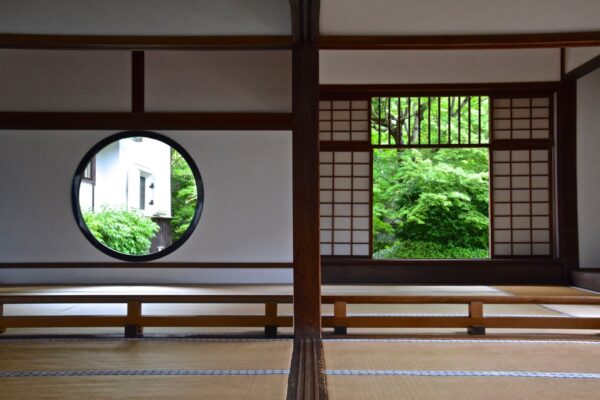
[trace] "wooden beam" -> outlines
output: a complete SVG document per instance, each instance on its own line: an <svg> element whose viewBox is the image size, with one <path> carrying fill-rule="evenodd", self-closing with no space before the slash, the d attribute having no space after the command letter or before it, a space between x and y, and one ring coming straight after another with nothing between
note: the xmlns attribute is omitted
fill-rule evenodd
<svg viewBox="0 0 600 400"><path fill-rule="evenodd" d="M576 80L594 71L600 67L600 54L580 66L572 70L564 75L563 80Z"/></svg>
<svg viewBox="0 0 600 400"><path fill-rule="evenodd" d="M289 49L291 45L291 37L286 35L276 36L110 36L88 35L44 35L22 34L0 34L0 48L37 49L82 49L86 50L97 49L169 49L196 50L269 49Z"/></svg>
<svg viewBox="0 0 600 400"><path fill-rule="evenodd" d="M292 113L250 113L246 112L172 113L161 112L143 113L87 112L0 112L0 129L78 130L93 129L130 130L157 130L162 129L171 130L292 130Z"/></svg>
<svg viewBox="0 0 600 400"><path fill-rule="evenodd" d="M557 157L556 167L557 171L556 185L558 216L559 256L565 265L564 272L565 280L570 281L570 271L579 267L577 195L577 165L576 160L577 126L576 122L577 104L577 80L566 80L561 83L558 93L557 116L557 143L556 147Z"/></svg>
<svg viewBox="0 0 600 400"><path fill-rule="evenodd" d="M325 35L320 37L320 49L374 50L443 50L470 49L497 49L520 48L556 48L567 47L596 46L600 45L600 30L591 32L550 33L536 34L509 34L487 35L430 35L424 36L361 35Z"/></svg>
<svg viewBox="0 0 600 400"><path fill-rule="evenodd" d="M556 81L547 82L518 82L496 83L456 84L358 84L354 85L334 84L320 86L320 100L368 100L372 97L424 96L438 96L442 95L449 96L498 95L507 96L523 94L530 95L548 95L558 90L560 82Z"/></svg>
<svg viewBox="0 0 600 400"><path fill-rule="evenodd" d="M318 56L319 0L291 0L293 43L292 53L293 99L292 104L293 114L293 221L294 293L294 325L296 338L321 338L320 299L321 287L319 228L319 147L318 124L319 84Z"/></svg>
<svg viewBox="0 0 600 400"><path fill-rule="evenodd" d="M234 268L249 269L293 268L293 263L254 263L250 262L230 263L208 262L158 262L83 262L43 262L21 263L0 263L0 269L36 269L40 268L47 269L79 268L84 269L107 268L138 268L151 269L155 268L159 269L188 268L205 268L230 269Z"/></svg>
<svg viewBox="0 0 600 400"><path fill-rule="evenodd" d="M436 284L440 285L459 284L465 285L492 284L569 284L563 274L563 262L549 258L545 259L526 258L520 259L449 260L381 260L329 258L324 257L322 263L322 280L324 284Z"/></svg>
<svg viewBox="0 0 600 400"><path fill-rule="evenodd" d="M133 51L132 54L132 113L143 113L145 106L145 59L143 51Z"/></svg>

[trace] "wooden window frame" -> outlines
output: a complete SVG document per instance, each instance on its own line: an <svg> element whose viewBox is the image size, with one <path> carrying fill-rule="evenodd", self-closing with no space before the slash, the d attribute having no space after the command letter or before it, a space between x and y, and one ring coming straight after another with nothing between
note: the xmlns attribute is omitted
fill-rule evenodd
<svg viewBox="0 0 600 400"><path fill-rule="evenodd" d="M554 221L557 217L554 210L554 197L551 193L550 205L551 235L552 248L550 256L518 256L465 260L414 260L410 259L388 260L369 259L344 256L322 256L323 272L323 283L424 283L433 284L470 283L474 284L525 283L565 284L564 262L556 252L556 235ZM490 154L496 149L548 148L550 152L550 190L556 190L554 167L558 161L553 154L556 127L554 121L556 112L553 99L559 88L560 82L540 82L534 83L456 84L408 85L320 85L320 100L369 100L374 97L479 96L489 96L492 103L494 97L549 97L551 101L549 119L551 123L549 140L523 139L508 141L493 141L493 131L490 125L490 142L487 146L490 150ZM372 148L371 143L353 142L330 142L321 142L321 150L336 151L368 150ZM492 216L490 212L490 244L492 244ZM492 204L492 194L490 188L490 204ZM490 157L490 175L492 161ZM493 120L490 114L490 124ZM372 213L370 217L372 227Z"/></svg>

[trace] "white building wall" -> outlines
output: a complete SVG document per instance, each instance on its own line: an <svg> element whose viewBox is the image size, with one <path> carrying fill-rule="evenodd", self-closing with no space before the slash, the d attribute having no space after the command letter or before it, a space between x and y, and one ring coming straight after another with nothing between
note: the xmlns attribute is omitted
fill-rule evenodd
<svg viewBox="0 0 600 400"><path fill-rule="evenodd" d="M578 80L577 85L577 185L579 244L579 251L580 267L600 268L600 214L598 210L598 201L600 197L600 158L598 154L600 147L600 69Z"/></svg>

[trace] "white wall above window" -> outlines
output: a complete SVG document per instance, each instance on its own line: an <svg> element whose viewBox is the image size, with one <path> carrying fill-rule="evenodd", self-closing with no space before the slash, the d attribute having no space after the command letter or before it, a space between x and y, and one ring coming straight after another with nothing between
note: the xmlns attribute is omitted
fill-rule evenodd
<svg viewBox="0 0 600 400"><path fill-rule="evenodd" d="M320 84L415 84L462 83L525 82L556 81L560 80L560 49L521 49L517 50L320 50Z"/></svg>
<svg viewBox="0 0 600 400"><path fill-rule="evenodd" d="M438 35L481 34L511 34L534 33L590 31L600 30L600 1L596 0L414 0L321 0L321 17L320 24L321 34L334 35Z"/></svg>

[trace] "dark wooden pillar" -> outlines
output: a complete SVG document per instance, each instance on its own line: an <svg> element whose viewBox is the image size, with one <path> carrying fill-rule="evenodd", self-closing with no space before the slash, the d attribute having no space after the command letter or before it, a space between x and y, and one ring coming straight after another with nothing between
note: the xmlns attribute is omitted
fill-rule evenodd
<svg viewBox="0 0 600 400"><path fill-rule="evenodd" d="M568 283L570 279L570 270L579 268L578 241L577 187L576 135L577 91L577 79L568 79L561 82L558 94L557 115L558 128L557 133L557 190L559 250L559 255L565 266L565 282Z"/></svg>
<svg viewBox="0 0 600 400"><path fill-rule="evenodd" d="M296 337L313 338L321 338L321 317L320 313L321 303L320 283L321 277L319 239L319 152L318 129L319 78L318 63L319 0L291 0L293 42L292 55L292 83L293 141L293 200L294 304L294 324Z"/></svg>

